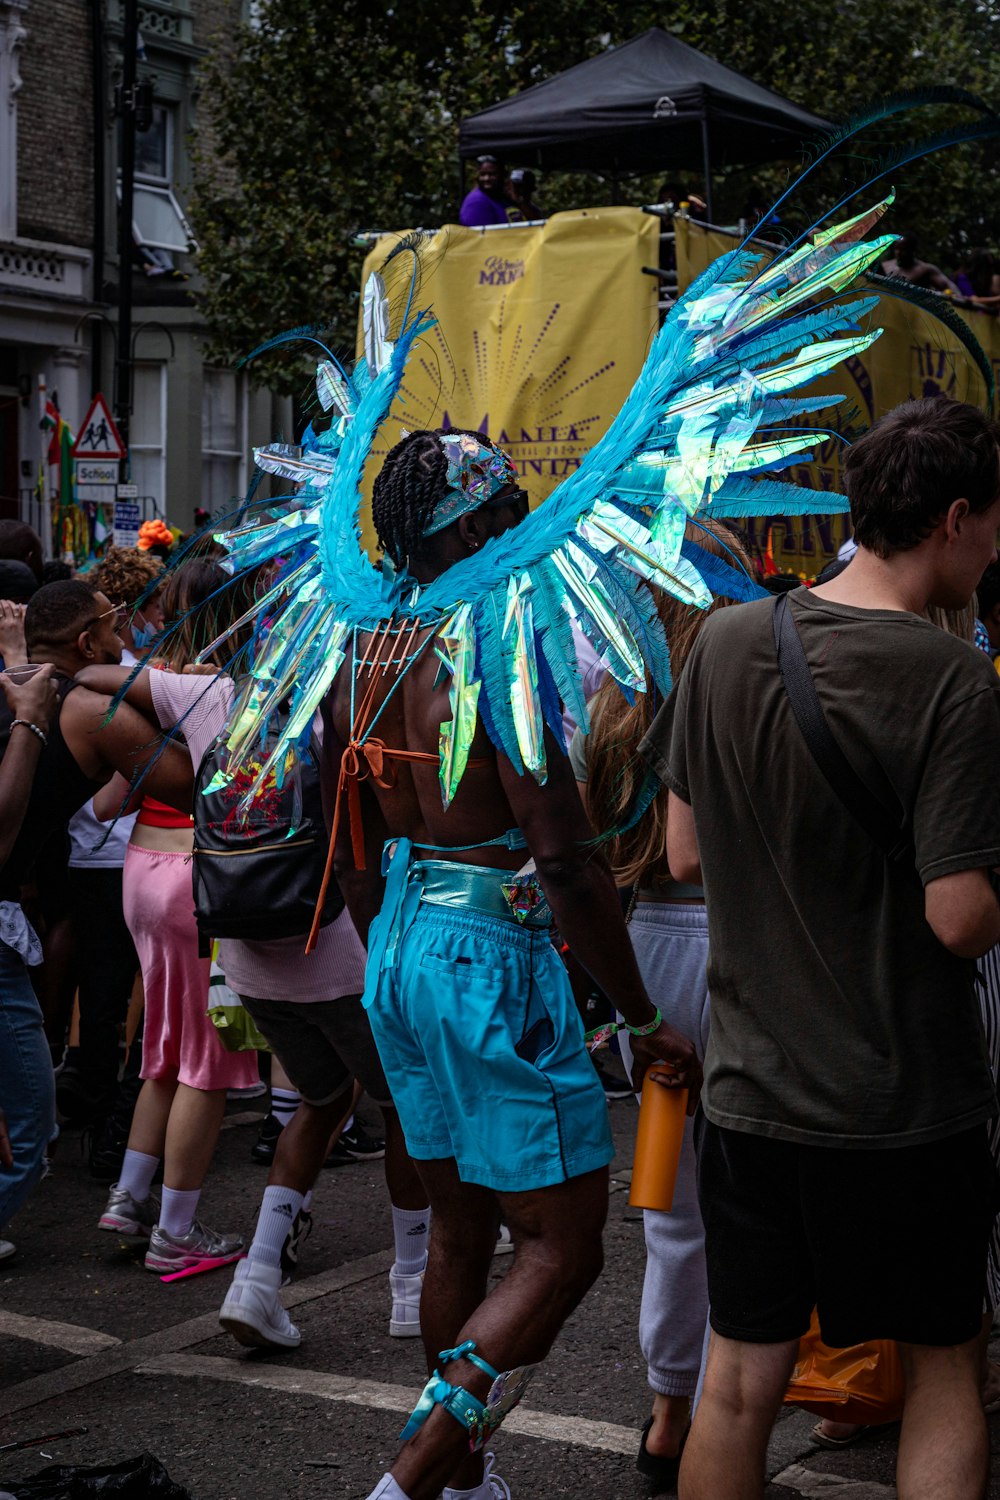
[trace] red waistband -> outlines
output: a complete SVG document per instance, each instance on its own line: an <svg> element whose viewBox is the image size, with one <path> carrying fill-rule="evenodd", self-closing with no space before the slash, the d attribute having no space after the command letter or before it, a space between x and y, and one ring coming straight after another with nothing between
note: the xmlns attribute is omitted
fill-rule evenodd
<svg viewBox="0 0 1000 1500"><path fill-rule="evenodd" d="M137 819L137 826L168 828L189 829L193 827L193 818L188 814L183 813L150 797L144 797Z"/></svg>

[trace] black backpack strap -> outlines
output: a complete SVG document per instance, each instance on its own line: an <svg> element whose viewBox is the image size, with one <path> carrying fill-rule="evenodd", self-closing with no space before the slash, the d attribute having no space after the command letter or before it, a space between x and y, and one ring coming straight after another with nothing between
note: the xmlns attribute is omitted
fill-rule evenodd
<svg viewBox="0 0 1000 1500"><path fill-rule="evenodd" d="M775 599L773 622L778 668L798 726L815 761L838 798L888 859L898 860L910 852L910 841L900 809L891 810L883 800L874 794L852 766L831 731L822 709L798 630L785 593Z"/></svg>

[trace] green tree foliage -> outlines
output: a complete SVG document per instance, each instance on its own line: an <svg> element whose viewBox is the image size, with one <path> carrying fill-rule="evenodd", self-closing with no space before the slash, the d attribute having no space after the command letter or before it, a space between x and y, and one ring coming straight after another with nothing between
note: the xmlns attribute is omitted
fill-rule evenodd
<svg viewBox="0 0 1000 1500"><path fill-rule="evenodd" d="M660 6L573 0L505 7L478 0L416 6L353 0L260 0L254 20L219 38L203 72L203 118L193 215L201 245L201 301L217 356L235 360L276 331L302 324L322 324L341 348L353 347L360 254L351 239L366 228L433 226L456 219L459 194L457 139L459 119L654 25L666 25L682 39L817 114L838 120L889 93L941 83L958 83L1000 103L1000 25L994 0L954 0L946 9L918 0L889 0L877 10L857 0L677 0L666 14ZM896 175L900 198L892 226L918 230L923 254L953 266L968 246L996 243L1000 212L995 143L953 150ZM752 194L766 201L788 181L794 162L756 172L725 172L716 184L716 218L736 219ZM609 185L594 178L549 176L538 190L548 210L609 200ZM845 180L859 180L864 165L852 157L819 175L791 215L813 214L837 198ZM864 138L868 157L958 117L936 110L891 129L879 126ZM295 363L267 360L267 381L291 392L301 387ZM664 173L699 186L699 164L664 161ZM644 202L656 187L646 178L627 193L629 201Z"/></svg>

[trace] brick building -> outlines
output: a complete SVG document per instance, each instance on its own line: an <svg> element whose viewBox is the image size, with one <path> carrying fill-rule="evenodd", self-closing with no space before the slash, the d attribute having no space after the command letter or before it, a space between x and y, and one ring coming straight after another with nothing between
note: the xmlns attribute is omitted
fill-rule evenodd
<svg viewBox="0 0 1000 1500"><path fill-rule="evenodd" d="M36 486L43 453L39 403L40 380L75 431L97 389L112 401L118 289L117 247L119 127L113 99L121 71L123 0L0 0L0 516L23 515L40 525ZM234 22L246 0L140 0L140 77L152 84L152 118L137 139L133 269L134 388L129 462L146 514L160 514L186 529L196 505L215 510L245 489L248 449L290 426L287 404L249 386L243 375L205 362L203 325L191 294L197 287L197 252L183 211L193 178L187 140L198 125L198 65L213 34ZM51 494L54 471L45 470L45 489Z"/></svg>

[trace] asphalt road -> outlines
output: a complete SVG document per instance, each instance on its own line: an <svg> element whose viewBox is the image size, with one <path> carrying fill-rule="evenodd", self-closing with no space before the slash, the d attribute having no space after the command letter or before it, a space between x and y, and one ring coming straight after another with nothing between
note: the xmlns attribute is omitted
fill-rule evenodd
<svg viewBox="0 0 1000 1500"><path fill-rule="evenodd" d="M314 1204L315 1224L295 1284L284 1294L304 1335L300 1349L274 1356L243 1350L217 1328L216 1314L230 1274L226 1269L168 1285L143 1270L140 1256L95 1229L107 1191L89 1177L77 1134L66 1132L51 1177L42 1184L9 1231L21 1253L0 1267L0 1445L84 1425L87 1434L0 1455L0 1491L51 1463L110 1464L145 1451L155 1454L194 1500L362 1500L391 1461L400 1427L424 1380L419 1342L388 1337L391 1222L379 1162L324 1172ZM644 1258L641 1217L626 1204L636 1108L628 1099L610 1106L619 1154L613 1169L604 1275L571 1321L519 1410L496 1438L497 1465L515 1497L644 1500L650 1491L633 1466L639 1428L649 1410L649 1394L635 1334ZM807 1440L815 1418L789 1408L775 1428L769 1459L768 1500L886 1500L894 1494L895 1428L842 1453L820 1453ZM248 1114L264 1107L256 1101L231 1109L202 1203L203 1218L215 1228L251 1231L266 1173L247 1159L256 1132ZM1000 1500L1000 1418L994 1416L992 1500ZM502 1277L510 1261L496 1258L493 1275Z"/></svg>

